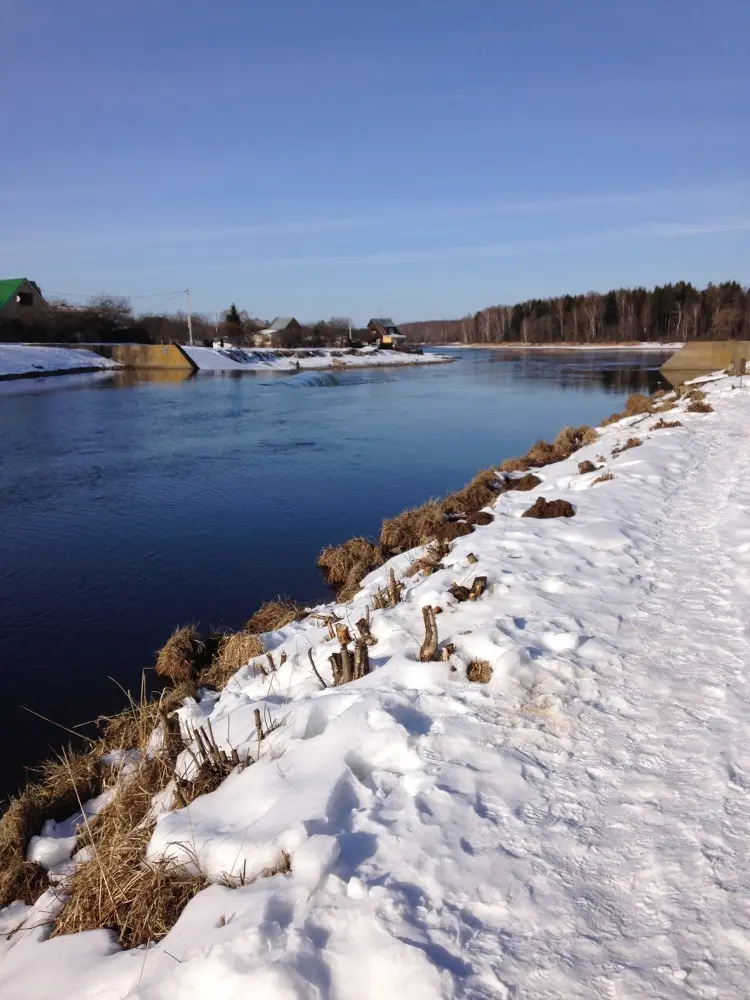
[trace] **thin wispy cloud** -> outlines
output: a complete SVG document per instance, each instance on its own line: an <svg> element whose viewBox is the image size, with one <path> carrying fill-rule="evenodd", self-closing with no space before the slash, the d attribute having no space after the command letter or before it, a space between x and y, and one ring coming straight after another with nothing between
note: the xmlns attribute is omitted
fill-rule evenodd
<svg viewBox="0 0 750 1000"><path fill-rule="evenodd" d="M750 218L696 222L664 222L552 239L526 240L498 244L466 245L408 251L380 252L345 255L305 255L270 258L266 257L247 260L243 264L258 269L355 266L369 266L442 262L563 252L594 247L598 245L653 240L673 240L690 239L702 236L750 233Z"/></svg>
<svg viewBox="0 0 750 1000"><path fill-rule="evenodd" d="M419 228L504 218L558 214L631 206L646 207L717 202L730 203L741 201L750 193L750 183L742 180L685 188L663 188L647 191L574 195L537 199L521 199L454 204L426 205L416 209L390 205L378 213L346 216L333 215L303 219L239 223L123 229L106 226L104 232L80 232L51 239L41 235L36 239L20 233L12 241L14 252L36 253L132 246L148 247L197 244L221 240L282 240L291 238L389 230L415 234Z"/></svg>

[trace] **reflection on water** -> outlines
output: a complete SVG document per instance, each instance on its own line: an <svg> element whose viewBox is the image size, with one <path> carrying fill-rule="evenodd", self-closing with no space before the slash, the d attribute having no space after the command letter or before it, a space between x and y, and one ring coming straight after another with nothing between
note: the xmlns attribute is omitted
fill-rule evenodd
<svg viewBox="0 0 750 1000"><path fill-rule="evenodd" d="M358 534L377 534L381 520L432 497L460 488L478 469L525 451L536 438L551 437L565 424L595 423L619 407L627 394L659 385L659 354L455 351L455 364L407 368L182 378L182 372L124 372L113 375L71 376L78 391L37 390L30 381L23 391L0 395L0 514L3 526L0 566L0 663L13 666L14 689L0 736L0 789L18 781L22 763L35 763L57 739L56 732L15 707L24 703L67 726L120 707L122 695L107 677L136 687L142 668L154 665L154 651L177 623L240 626L262 601L282 592L313 602L328 596L314 562L320 548Z"/></svg>
<svg viewBox="0 0 750 1000"><path fill-rule="evenodd" d="M127 369L114 373L107 385L111 387L126 387L141 383L180 383L195 377L195 372L191 369L145 369L133 370Z"/></svg>

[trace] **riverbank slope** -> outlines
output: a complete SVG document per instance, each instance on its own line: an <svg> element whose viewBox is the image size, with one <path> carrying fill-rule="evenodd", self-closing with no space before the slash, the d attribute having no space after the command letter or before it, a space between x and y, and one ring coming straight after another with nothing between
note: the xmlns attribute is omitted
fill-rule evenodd
<svg viewBox="0 0 750 1000"><path fill-rule="evenodd" d="M91 350L50 346L41 346L17 344L0 344L0 379L32 378L100 371L106 369L120 369L120 365L110 359L102 357Z"/></svg>
<svg viewBox="0 0 750 1000"><path fill-rule="evenodd" d="M182 350L196 365L200 371L231 372L295 371L299 369L310 370L324 370L338 368L392 366L423 364L433 364L453 360L448 357L437 354L415 354L386 350L364 349L356 350L317 348L292 350L252 348L216 348L182 345Z"/></svg>
<svg viewBox="0 0 750 1000"><path fill-rule="evenodd" d="M599 439L562 462L533 470L542 482L529 492L504 492L489 510L495 520L456 540L433 573L406 574L423 550L402 553L366 578L354 601L317 609L319 615L335 615L353 632L370 607L370 674L345 686L321 688L332 680L331 655L340 649L321 617L309 617L263 637L275 670L262 654L238 671L220 693L188 700L179 713L186 740L208 721L219 749L260 758L184 808L167 810L170 795L159 796L148 854L197 865L212 884L194 897L166 937L148 948L122 952L106 929L45 940L61 904L51 889L32 907L15 904L1 913L0 994L21 998L134 995L144 1000L250 995L285 1000L455 997L741 996L750 970L745 901L750 719L746 622L750 619L750 459L744 446L750 394L735 378L704 384L707 401L682 399L668 412L634 415L600 428ZM71 830L50 827L31 850L64 877ZM419 663L424 607L440 608L435 621L445 661ZM575 516L542 520L522 516L540 496L572 503ZM391 569L402 588L396 605L374 611ZM474 601L452 586L471 586L480 575L488 586ZM252 874L291 870L252 882ZM186 750L178 766L193 766Z"/></svg>

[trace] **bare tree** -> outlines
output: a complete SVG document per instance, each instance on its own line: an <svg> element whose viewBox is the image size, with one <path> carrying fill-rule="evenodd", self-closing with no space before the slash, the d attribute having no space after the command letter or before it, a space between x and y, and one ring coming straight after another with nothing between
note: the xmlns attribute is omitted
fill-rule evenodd
<svg viewBox="0 0 750 1000"><path fill-rule="evenodd" d="M590 292L584 297L584 312L586 316L588 325L587 330L587 341L596 340L601 321L602 303L601 297L598 293Z"/></svg>
<svg viewBox="0 0 750 1000"><path fill-rule="evenodd" d="M565 300L563 296L555 300L558 321L560 340L564 342L565 336L564 332L565 326Z"/></svg>
<svg viewBox="0 0 750 1000"><path fill-rule="evenodd" d="M132 307L129 299L125 297L102 294L90 298L87 303L87 309L105 325L115 328L126 325L132 318Z"/></svg>

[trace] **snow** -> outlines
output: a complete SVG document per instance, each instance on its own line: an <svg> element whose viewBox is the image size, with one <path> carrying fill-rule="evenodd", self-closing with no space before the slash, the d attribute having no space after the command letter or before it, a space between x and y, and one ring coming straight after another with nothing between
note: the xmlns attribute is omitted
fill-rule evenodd
<svg viewBox="0 0 750 1000"><path fill-rule="evenodd" d="M73 369L108 369L121 367L117 363L86 349L66 348L47 346L34 346L18 344L0 344L0 377L30 374L38 372L40 376L45 374Z"/></svg>
<svg viewBox="0 0 750 1000"><path fill-rule="evenodd" d="M452 359L436 354L410 354L403 352L363 348L357 351L348 351L333 349L306 349L299 351L257 348L228 348L220 349L182 345L182 349L195 363L201 371L294 371L298 369L317 370L339 367L386 366L440 363Z"/></svg>
<svg viewBox="0 0 750 1000"><path fill-rule="evenodd" d="M218 744L257 754L253 709L280 726L262 742L260 759L184 809L161 813L148 853L197 860L212 879L257 872L289 850L293 871L234 889L216 883L193 898L168 936L148 949L122 953L105 930L45 941L44 911L57 905L49 891L32 909L14 904L0 914L8 939L0 943L0 996L21 1000L68 997L156 999L356 1000L460 998L703 998L744 996L750 968L750 691L747 680L750 603L750 457L746 448L750 394L731 377L703 385L715 412L691 415L682 402L664 417L684 426L652 431L655 416L636 416L602 429L600 439L564 462L538 470L543 482L533 493L504 493L494 505L495 522L458 541L434 575L405 578L402 603L372 614L371 674L349 685L321 690L308 664L309 649L321 674L330 680L328 657L337 646L312 617L265 636L279 667L268 678L242 667L221 694L186 704L180 713L185 734L209 717ZM439 605L438 634L457 648L448 662L419 664L423 605ZM363 592L337 612L353 628L391 565L399 577L417 552L399 555L365 580ZM519 517L538 495L569 498L576 517L544 521ZM490 589L477 601L458 604L447 589L486 574ZM469 684L464 671L472 658L488 659L495 671L488 685ZM576 463L601 455L616 478L596 485L600 471L580 476ZM644 444L610 459L612 449L635 434ZM192 763L186 751L177 766L188 774Z"/></svg>

